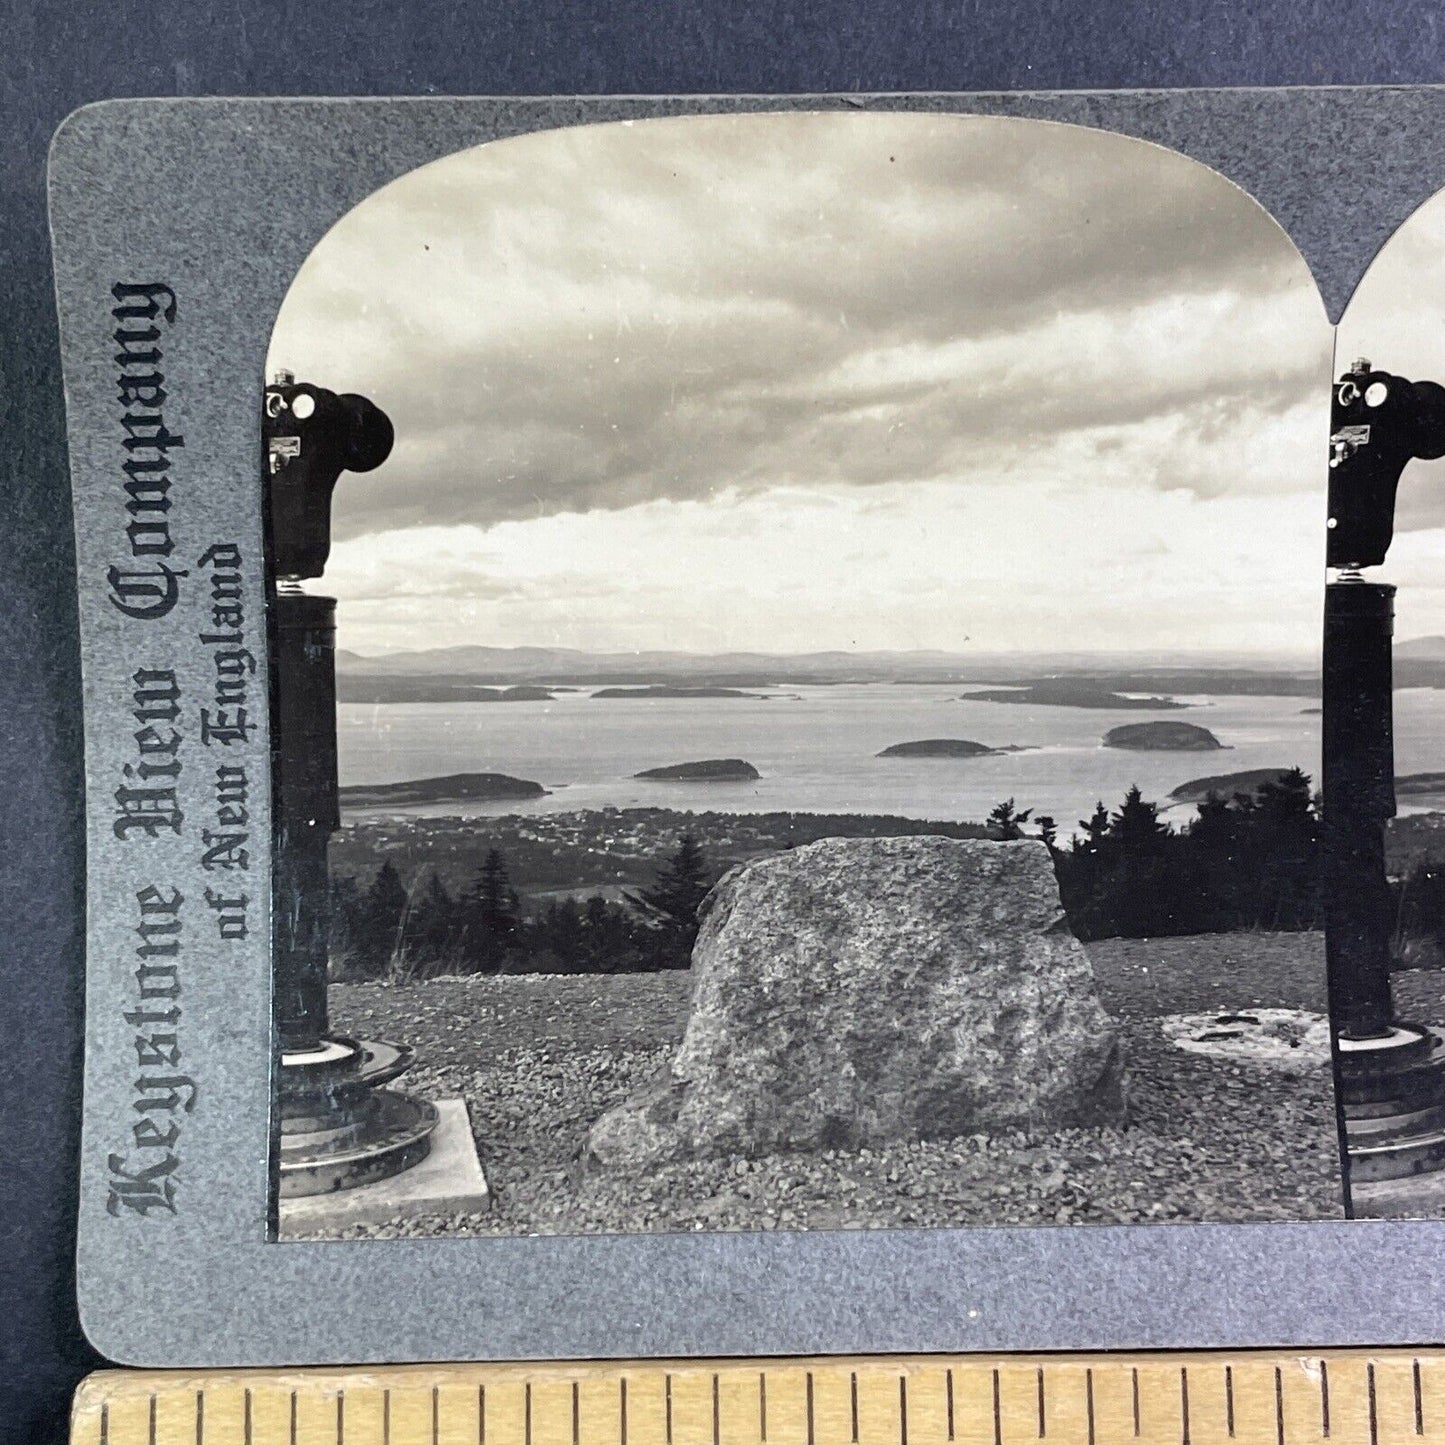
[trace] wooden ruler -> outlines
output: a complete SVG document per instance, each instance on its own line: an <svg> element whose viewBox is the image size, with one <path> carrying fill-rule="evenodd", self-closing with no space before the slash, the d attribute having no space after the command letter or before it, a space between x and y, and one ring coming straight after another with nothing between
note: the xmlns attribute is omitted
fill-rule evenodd
<svg viewBox="0 0 1445 1445"><path fill-rule="evenodd" d="M104 1371L89 1378L77 1392L71 1445L855 1445L1011 1445L1045 1441L1065 1445L1257 1445L1445 1443L1445 1352L1341 1351L1317 1356L1278 1352L1039 1356L945 1356L385 1367L213 1372Z"/></svg>

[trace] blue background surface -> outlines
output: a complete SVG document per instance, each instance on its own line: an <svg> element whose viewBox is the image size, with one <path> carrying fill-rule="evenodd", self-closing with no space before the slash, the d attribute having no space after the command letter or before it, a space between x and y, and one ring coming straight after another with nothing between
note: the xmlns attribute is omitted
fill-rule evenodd
<svg viewBox="0 0 1445 1445"><path fill-rule="evenodd" d="M8 53L0 81L0 426L5 524L0 530L0 780L1 999L0 1216L0 1440L60 1441L73 1382L94 1363L76 1324L72 1273L82 1002L82 869L79 688L62 406L43 199L44 150L57 123L80 103L116 95L292 95L1102 88L1153 86L1432 83L1445 81L1445 18L1434 4L1208 4L1198 0L1029 0L962 3L654 0L535 0L531 3L323 0L278 4L101 4L11 0L0 11Z"/></svg>

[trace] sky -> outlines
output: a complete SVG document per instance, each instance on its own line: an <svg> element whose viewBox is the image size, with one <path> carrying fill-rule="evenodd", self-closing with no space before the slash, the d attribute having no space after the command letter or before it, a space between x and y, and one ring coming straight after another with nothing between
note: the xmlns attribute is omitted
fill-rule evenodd
<svg viewBox="0 0 1445 1445"><path fill-rule="evenodd" d="M1353 358L1367 358L1377 368L1413 379L1445 383L1445 193L1430 199L1400 226L1367 270L1345 312L1337 336L1341 371ZM1412 461L1403 474L1397 494L1396 536L1380 576L1397 584L1396 635L1402 638L1445 633L1445 461Z"/></svg>
<svg viewBox="0 0 1445 1445"><path fill-rule="evenodd" d="M392 415L399 441L386 465L338 484L327 588L339 597L339 643L361 653L470 643L696 651L933 648L959 651L1307 654L1318 648L1332 334L1305 264L1273 220L1228 180L1160 147L1082 128L1002 118L830 113L668 119L572 128L479 146L412 172L363 201L320 242L297 276L277 321L268 364L335 390L364 392Z"/></svg>

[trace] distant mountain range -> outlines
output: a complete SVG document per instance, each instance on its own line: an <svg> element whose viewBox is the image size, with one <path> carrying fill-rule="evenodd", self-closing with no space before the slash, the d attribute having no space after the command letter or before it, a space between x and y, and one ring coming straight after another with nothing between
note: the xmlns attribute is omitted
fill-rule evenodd
<svg viewBox="0 0 1445 1445"><path fill-rule="evenodd" d="M977 667L979 658L940 651L871 652L827 651L796 654L733 652L710 654L660 650L615 653L539 647L504 648L468 645L365 656L343 650L338 651L339 669L371 675L439 675L554 680L563 676L585 676L591 679L650 676L710 678L720 674L797 675L805 673L830 678L915 676L933 674L951 680L962 667Z"/></svg>
<svg viewBox="0 0 1445 1445"><path fill-rule="evenodd" d="M1394 647L1394 656L1398 659L1445 662L1445 636L1431 635L1397 642Z"/></svg>
<svg viewBox="0 0 1445 1445"><path fill-rule="evenodd" d="M1308 658L1243 659L1222 654L1159 659L1132 653L984 654L923 650L901 651L824 651L790 654L751 652L696 653L679 651L600 652L546 647L503 648L471 645L364 656L344 649L337 653L338 673L353 684L388 678L428 679L455 685L586 684L649 686L685 682L694 686L739 687L807 683L881 682L949 684L985 681L1031 683L1061 676L1127 692L1165 693L1194 691L1313 694L1318 667Z"/></svg>

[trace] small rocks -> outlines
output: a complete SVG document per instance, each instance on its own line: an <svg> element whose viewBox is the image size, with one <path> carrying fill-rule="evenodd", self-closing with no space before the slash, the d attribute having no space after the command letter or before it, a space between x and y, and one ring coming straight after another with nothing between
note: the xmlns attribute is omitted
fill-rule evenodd
<svg viewBox="0 0 1445 1445"><path fill-rule="evenodd" d="M1266 1074L1179 1051L1161 1034L1159 1016L1214 1007L1210 985L1222 977L1245 984L1259 1004L1318 1009L1323 997L1323 953L1317 935L1283 935L1104 942L1088 946L1105 1007L1119 1019L1133 1082L1127 1128L1021 1129L881 1147L692 1161L660 1167L643 1175L578 1173L575 1157L594 1121L662 1071L681 1037L689 981L686 973L580 978L515 977L438 980L423 984L334 986L331 1003L336 1028L411 1041L423 1061L408 1076L408 1086L425 1095L466 1097L494 1197L493 1211L349 1228L336 1236L555 1235L597 1232L814 1229L1203 1220L1258 1221L1340 1217L1333 1103L1327 1077ZM1439 1014L1439 975L1409 985Z"/></svg>

